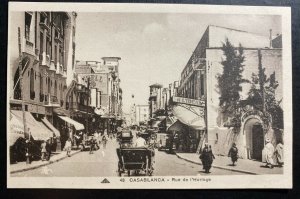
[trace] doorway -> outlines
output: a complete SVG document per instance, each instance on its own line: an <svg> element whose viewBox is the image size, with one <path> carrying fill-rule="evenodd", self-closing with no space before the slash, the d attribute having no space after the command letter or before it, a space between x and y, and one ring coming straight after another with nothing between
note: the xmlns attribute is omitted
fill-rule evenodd
<svg viewBox="0 0 300 199"><path fill-rule="evenodd" d="M252 148L253 152L252 154L252 158L257 160L262 161L262 151L264 147L264 136L263 129L261 124L254 124L252 128Z"/></svg>

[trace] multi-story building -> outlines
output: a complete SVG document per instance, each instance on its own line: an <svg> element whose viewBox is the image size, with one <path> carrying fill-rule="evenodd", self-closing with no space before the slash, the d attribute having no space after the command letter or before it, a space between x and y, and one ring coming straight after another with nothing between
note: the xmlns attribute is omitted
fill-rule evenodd
<svg viewBox="0 0 300 199"><path fill-rule="evenodd" d="M135 122L137 125L146 124L147 124L147 123L149 119L149 105L136 105L135 108Z"/></svg>
<svg viewBox="0 0 300 199"><path fill-rule="evenodd" d="M160 109L161 105L161 100L160 102L161 94L161 88L164 87L160 84L153 84L149 86L150 88L149 106L149 115L150 119L154 117L154 113L159 109Z"/></svg>
<svg viewBox="0 0 300 199"><path fill-rule="evenodd" d="M94 112L99 116L98 119L99 128L103 130L106 129L110 130L111 129L115 130L115 127L121 125L122 111L122 90L120 86L119 69L118 70L120 57L103 57L101 62L99 61L78 61L76 64L76 72L78 79L78 85L84 85L91 92L88 96L88 106L94 110L89 112ZM85 100L81 101L86 104ZM94 122L96 124L98 123Z"/></svg>
<svg viewBox="0 0 300 199"><path fill-rule="evenodd" d="M236 47L240 44L243 48L243 54L245 58L243 65L244 65L243 78L251 81L251 75L258 72L258 54L261 53L262 60L262 64L266 69L266 75L269 76L275 72L277 81L279 86L276 91L276 99L282 99L282 61L281 34L275 38L263 36L239 30L215 26L208 26L201 38L193 53L188 61L181 74L181 79L177 97L181 97L196 100L202 101L204 106L198 108L204 111L202 124L203 128L207 132L206 136L207 141L214 147L215 153L226 155L232 143L235 142L239 148L240 156L246 158L261 159L262 149L264 145L264 140L266 136L271 137L275 145L277 139L273 131L272 135L266 135L259 126L262 126L262 119L257 112L245 109L243 114L246 118L241 118L242 124L240 132L236 133L230 128L226 127L226 113L220 112L219 101L220 96L217 90L217 75L222 73L223 68L221 63L224 58L222 47L226 37L232 45ZM241 101L246 99L251 85L248 83L243 83L241 93L240 91Z"/></svg>
<svg viewBox="0 0 300 199"><path fill-rule="evenodd" d="M22 96L25 106L25 111L30 113L37 119L45 118L53 123L54 111L57 108L64 108L66 99L65 96L68 86L67 81L74 67L75 38L76 12L14 12L10 14L10 33L9 38L10 44L9 48L10 70L10 109L21 110L21 89L22 89ZM23 86L21 88L20 84L19 61L21 61L22 67L22 80Z"/></svg>

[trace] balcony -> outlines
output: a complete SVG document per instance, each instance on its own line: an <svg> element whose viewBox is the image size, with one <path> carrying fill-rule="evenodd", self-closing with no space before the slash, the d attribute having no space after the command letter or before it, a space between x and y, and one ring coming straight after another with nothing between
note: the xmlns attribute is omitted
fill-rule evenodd
<svg viewBox="0 0 300 199"><path fill-rule="evenodd" d="M55 36L54 40L58 43L62 43L63 41L64 40L60 37L62 36Z"/></svg>
<svg viewBox="0 0 300 199"><path fill-rule="evenodd" d="M50 62L50 70L55 72L56 71L54 61L52 59Z"/></svg>
<svg viewBox="0 0 300 199"><path fill-rule="evenodd" d="M22 52L25 53L29 54L30 55L34 56L36 55L35 52L34 43L28 40L24 37L23 36L22 43Z"/></svg>
<svg viewBox="0 0 300 199"><path fill-rule="evenodd" d="M49 26L47 26L49 25L44 22L40 22L39 24L42 29L46 29L48 32L50 30Z"/></svg>
<svg viewBox="0 0 300 199"><path fill-rule="evenodd" d="M61 77L66 78L67 78L67 72L65 71L63 71L63 76Z"/></svg>
<svg viewBox="0 0 300 199"><path fill-rule="evenodd" d="M45 96L45 100L44 105L47 107L60 107L60 104L56 96L46 95Z"/></svg>
<svg viewBox="0 0 300 199"><path fill-rule="evenodd" d="M57 63L56 68L56 74L59 75L63 75L63 71L62 73L63 69L63 68L61 64L60 65L58 61Z"/></svg>
<svg viewBox="0 0 300 199"><path fill-rule="evenodd" d="M40 62L42 66L45 66L50 67L50 56L45 54L47 53L46 52L42 52L44 53L40 54Z"/></svg>

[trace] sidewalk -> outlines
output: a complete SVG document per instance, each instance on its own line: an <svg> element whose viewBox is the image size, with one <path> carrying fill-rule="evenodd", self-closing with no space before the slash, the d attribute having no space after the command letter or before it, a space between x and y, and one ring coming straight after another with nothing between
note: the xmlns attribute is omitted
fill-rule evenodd
<svg viewBox="0 0 300 199"><path fill-rule="evenodd" d="M265 163L260 162L252 160L244 159L238 159L238 161L235 166L232 166L231 158L230 157L220 156L215 155L215 158L212 167L232 171L255 175L268 174L283 174L283 168L275 167L272 169L264 167ZM190 162L197 164L202 165L200 158L199 160L199 155L194 153L176 153L177 157L187 161Z"/></svg>
<svg viewBox="0 0 300 199"><path fill-rule="evenodd" d="M15 164L10 164L10 171L11 175L13 173L21 172L34 169L57 162L66 158L67 158L66 153L67 152L63 151L59 153L53 153L49 161L44 161L40 160L31 162L31 164L26 164L26 162L19 162ZM72 150L71 152L71 156L76 154L80 152L80 150Z"/></svg>

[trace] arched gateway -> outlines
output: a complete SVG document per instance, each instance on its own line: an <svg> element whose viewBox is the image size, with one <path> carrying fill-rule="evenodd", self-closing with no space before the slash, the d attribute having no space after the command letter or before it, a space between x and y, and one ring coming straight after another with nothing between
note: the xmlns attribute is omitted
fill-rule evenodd
<svg viewBox="0 0 300 199"><path fill-rule="evenodd" d="M252 112L249 113L244 115L243 119L242 120L242 127L241 129L243 133L245 150L245 158L250 159L254 159L260 161L262 161L262 154L265 142L264 143L265 137L265 136L263 128L263 122L259 114L256 114Z"/></svg>

